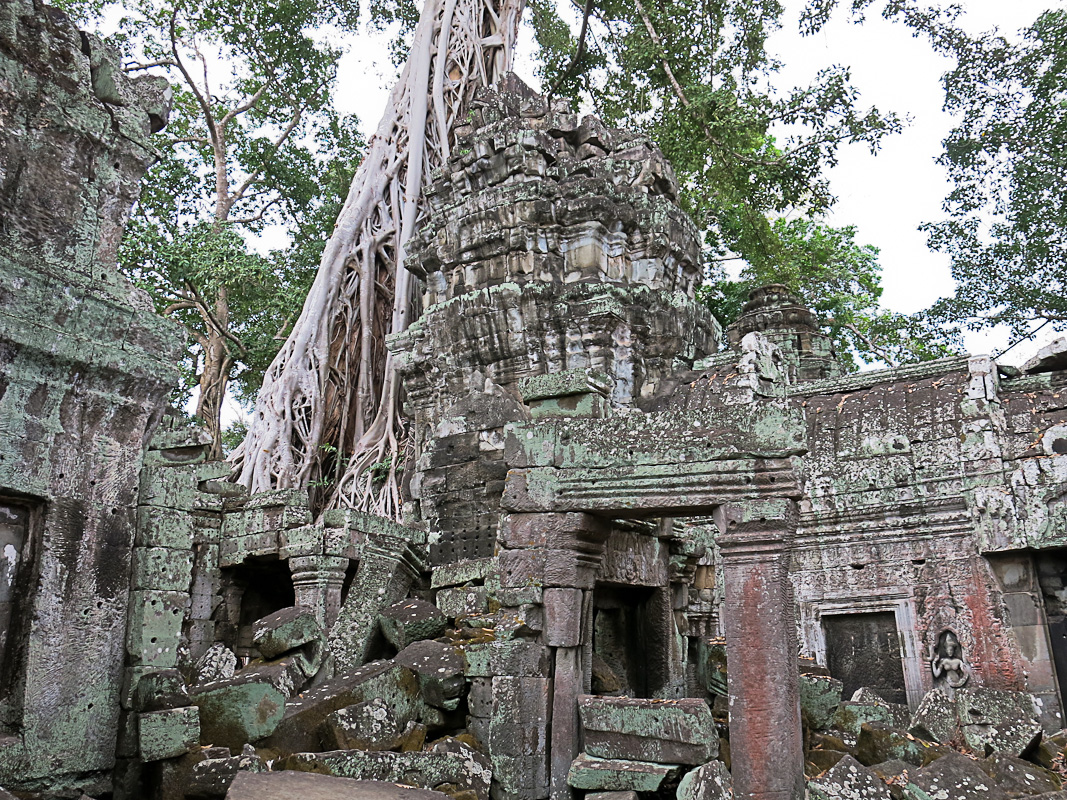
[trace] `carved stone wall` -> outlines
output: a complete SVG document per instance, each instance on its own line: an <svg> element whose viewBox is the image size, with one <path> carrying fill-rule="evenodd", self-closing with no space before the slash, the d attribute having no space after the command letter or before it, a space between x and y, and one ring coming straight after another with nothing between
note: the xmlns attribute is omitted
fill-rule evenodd
<svg viewBox="0 0 1067 800"><path fill-rule="evenodd" d="M430 556L435 563L492 556L503 476L503 426L529 417L523 403L565 395L562 406L582 402L602 413L653 393L666 375L717 349L719 330L711 314L692 299L700 273L699 235L677 204L677 186L668 162L649 141L551 106L515 79L473 105L469 123L459 128L453 158L427 190L431 213L409 249L426 281L425 314L391 344L403 374L415 440L412 517L428 523L434 541ZM574 388L538 387L536 380L565 373L593 376Z"/></svg>
<svg viewBox="0 0 1067 800"><path fill-rule="evenodd" d="M154 315L148 297L118 275L114 261L121 231L145 170L154 158L148 135L164 124L170 90L156 78L125 79L117 56L96 39L80 33L62 13L30 0L7 0L0 8L0 275L0 504L28 519L20 548L9 541L4 557L18 575L7 624L0 701L0 783L9 788L34 785L108 787L115 756L139 470L144 444L159 418L182 352L176 327Z"/></svg>

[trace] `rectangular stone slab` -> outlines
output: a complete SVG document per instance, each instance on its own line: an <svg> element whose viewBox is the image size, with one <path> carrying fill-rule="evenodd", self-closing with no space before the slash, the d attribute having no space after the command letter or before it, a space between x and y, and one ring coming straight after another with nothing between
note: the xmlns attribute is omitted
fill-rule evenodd
<svg viewBox="0 0 1067 800"><path fill-rule="evenodd" d="M679 767L665 764L622 760L600 759L583 753L573 762L568 775L568 785L576 789L599 791L621 791L656 792L667 779L675 777Z"/></svg>
<svg viewBox="0 0 1067 800"><path fill-rule="evenodd" d="M585 731L601 731L662 739L690 744L704 744L717 740L717 734L710 708L704 700L692 698L674 699L652 699L621 697L604 697L583 695L578 698L580 715Z"/></svg>

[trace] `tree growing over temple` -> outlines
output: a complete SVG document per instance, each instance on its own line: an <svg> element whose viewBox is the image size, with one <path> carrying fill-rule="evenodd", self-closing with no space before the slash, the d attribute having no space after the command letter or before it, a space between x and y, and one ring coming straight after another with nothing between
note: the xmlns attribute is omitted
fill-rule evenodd
<svg viewBox="0 0 1067 800"><path fill-rule="evenodd" d="M246 440L233 456L237 479L254 490L310 485L318 490L318 506L348 505L391 517L400 513L399 477L404 437L396 374L384 343L386 335L404 329L414 314L413 280L404 268L404 247L418 219L421 188L450 152L452 127L478 87L492 83L509 68L523 2L514 0L426 0L412 34L410 54L324 254L317 277L294 330L267 373ZM845 142L876 148L882 137L900 128L897 117L860 107L845 70L826 69L812 86L781 93L770 86L777 65L765 49L767 34L778 25L784 10L778 2L681 0L658 4L588 1L582 7L581 31L576 38L548 2L531 2L531 18L538 38L548 94L589 102L609 123L635 127L651 135L675 164L687 193L687 207L706 234L708 249L714 258L739 258L770 264L787 248L810 238L777 230L769 218L792 209L815 218L834 202L823 173ZM375 12L410 21L410 4L382 1ZM769 132L774 124L789 125L797 133L781 144ZM841 331L857 329L849 320L842 320Z"/></svg>

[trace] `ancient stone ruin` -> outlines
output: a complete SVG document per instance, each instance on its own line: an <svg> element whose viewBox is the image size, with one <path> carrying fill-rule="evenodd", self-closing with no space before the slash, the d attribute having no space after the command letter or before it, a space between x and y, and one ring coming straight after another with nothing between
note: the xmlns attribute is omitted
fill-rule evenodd
<svg viewBox="0 0 1067 800"><path fill-rule="evenodd" d="M646 139L572 114L511 79L475 102L447 168L435 176L410 259L425 289L423 316L390 344L401 369L414 442L405 474L404 524L340 509L313 517L304 491L249 494L212 460L203 434L164 407L182 341L114 267L115 248L169 102L165 83L124 77L115 53L36 0L3 0L0 4L0 493L0 786L18 798L384 798L477 800L598 800L1065 798L1067 660L1067 347L1053 347L1019 371L976 356L846 376L813 314L780 285L754 291L740 321L724 334L693 293L701 275L699 235L679 207L671 167Z"/></svg>

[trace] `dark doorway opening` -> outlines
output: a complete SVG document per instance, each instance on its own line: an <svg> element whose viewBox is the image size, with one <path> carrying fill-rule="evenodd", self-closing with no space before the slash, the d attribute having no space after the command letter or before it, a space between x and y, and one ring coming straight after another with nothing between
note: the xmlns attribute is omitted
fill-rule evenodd
<svg viewBox="0 0 1067 800"><path fill-rule="evenodd" d="M832 676L843 681L843 697L849 699L858 688L867 687L888 702L906 704L907 696L902 663L900 641L894 612L850 613L826 615L822 619L826 640L827 667Z"/></svg>
<svg viewBox="0 0 1067 800"><path fill-rule="evenodd" d="M242 666L259 655L253 644L252 633L253 623L274 612L294 605L295 599L291 573L287 561L272 558L250 559L235 567L222 570L222 583L221 592L223 600L215 614L216 624L216 639L231 648Z"/></svg>
<svg viewBox="0 0 1067 800"><path fill-rule="evenodd" d="M29 632L29 616L36 576L35 530L39 527L41 504L19 498L0 497L0 710L0 715L6 727L18 722L19 713L11 704L23 674L25 642Z"/></svg>
<svg viewBox="0 0 1067 800"><path fill-rule="evenodd" d="M1057 686L1062 707L1067 696L1067 550L1043 551L1034 554L1034 561L1045 609L1050 644L1057 680Z"/></svg>
<svg viewBox="0 0 1067 800"><path fill-rule="evenodd" d="M594 670L606 668L618 688L611 693L640 698L654 697L668 682L671 645L671 610L668 592L661 588L597 585L594 594L593 628ZM595 676L593 692L598 693Z"/></svg>

